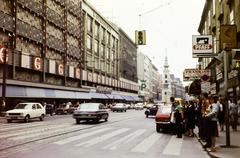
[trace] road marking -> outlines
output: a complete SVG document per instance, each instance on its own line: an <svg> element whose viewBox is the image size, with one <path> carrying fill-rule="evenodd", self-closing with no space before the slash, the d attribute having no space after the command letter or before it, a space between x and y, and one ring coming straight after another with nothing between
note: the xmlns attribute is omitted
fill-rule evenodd
<svg viewBox="0 0 240 158"><path fill-rule="evenodd" d="M122 138L117 140L114 142L109 144L102 149L105 149L116 150L118 145L122 144L122 143L126 144L130 142L141 135L147 130L145 129L140 129Z"/></svg>
<svg viewBox="0 0 240 158"><path fill-rule="evenodd" d="M53 125L46 127L45 128L41 127L34 128L33 130L26 130L25 128L25 131L19 132L15 132L13 133L0 135L0 138L5 138L17 136L25 134L23 135L29 135L29 134L37 132L38 133L43 132L54 129L59 128L64 128L68 126L71 126L69 125L56 125L52 126Z"/></svg>
<svg viewBox="0 0 240 158"><path fill-rule="evenodd" d="M120 129L116 131L100 136L92 139L88 141L77 144L76 146L80 146L89 147L96 144L108 139L120 134L125 132L129 130L128 128L122 128L124 129Z"/></svg>
<svg viewBox="0 0 240 158"><path fill-rule="evenodd" d="M104 129L100 129L92 132L86 133L72 137L70 137L66 139L59 141L53 143L53 144L62 145L72 142L78 140L91 136L99 133L107 131L113 128L102 128Z"/></svg>
<svg viewBox="0 0 240 158"><path fill-rule="evenodd" d="M157 133L153 133L153 134L145 139L139 144L130 151L135 152L137 152L144 153L148 151L152 146L153 144L154 146L155 142L159 141L159 138L162 137L162 134Z"/></svg>
<svg viewBox="0 0 240 158"><path fill-rule="evenodd" d="M0 132L8 132L10 130L14 130L12 129L19 130L25 130L26 128L37 127L45 125L42 123L41 124L37 124L27 125L28 124L21 125L23 124L19 125L12 125L14 126L10 125L5 125L5 127L1 126Z"/></svg>
<svg viewBox="0 0 240 158"><path fill-rule="evenodd" d="M183 139L181 138L176 138L176 136L172 136L170 140L165 148L163 152L164 155L174 155L178 156L180 154L183 141Z"/></svg>

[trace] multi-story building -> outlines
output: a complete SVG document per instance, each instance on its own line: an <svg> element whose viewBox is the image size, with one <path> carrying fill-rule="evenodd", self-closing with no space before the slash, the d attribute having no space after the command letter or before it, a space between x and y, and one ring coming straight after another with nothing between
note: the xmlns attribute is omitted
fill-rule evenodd
<svg viewBox="0 0 240 158"><path fill-rule="evenodd" d="M220 44L221 38L220 29L222 25L235 25L237 29L237 33L232 36L237 36L237 44L236 49L240 47L240 0L206 0L198 30L201 35L213 35L214 43L214 52L219 56L216 58L199 58L199 62L202 63L201 66L202 69L211 69L211 92L219 94L224 95L224 76L223 78L224 73L228 73L228 90L230 98L236 101L240 102L240 79L239 70L234 70L233 68L234 60L233 53L237 51L233 51L229 50L228 57L229 62L227 64L228 72L224 72L223 69L224 64L223 63L223 45ZM220 59L221 60L217 60L217 58Z"/></svg>
<svg viewBox="0 0 240 158"><path fill-rule="evenodd" d="M142 52L138 52L137 59L137 70L138 78L139 92L139 96L145 101L153 100L152 99L152 65L150 58L149 58L144 54Z"/></svg>
<svg viewBox="0 0 240 158"><path fill-rule="evenodd" d="M25 100L40 101L63 101L75 99L98 99L107 100L112 99L127 100L119 95L124 91L126 96L136 95L138 89L137 85L118 80L120 76L119 69L120 65L119 58L120 41L118 28L114 26L103 17L89 4L85 1L79 0L31 0L33 1L20 0L16 1L0 0L0 48L7 51L1 51L0 69L1 75L4 69L7 71L6 82L2 87L6 87L7 105L13 105L17 102ZM2 55L6 52L8 56L6 66L3 65Z"/></svg>
<svg viewBox="0 0 240 158"><path fill-rule="evenodd" d="M81 0L36 0L30 1L20 0L16 1L2 0L0 2L0 41L1 47L6 48L7 57L5 70L8 72L6 78L7 78L6 95L9 98L67 98L65 97L72 94L68 90L86 91L83 89L78 89L81 87L80 72L83 51L82 30L83 21L81 11ZM3 61L1 59L1 73L4 66L2 65ZM15 99L9 99L6 101L12 101ZM0 52L2 57L4 52Z"/></svg>
<svg viewBox="0 0 240 158"><path fill-rule="evenodd" d="M152 64L152 92L151 90L152 94L153 101L157 101L159 100L160 84L160 75L157 68Z"/></svg>

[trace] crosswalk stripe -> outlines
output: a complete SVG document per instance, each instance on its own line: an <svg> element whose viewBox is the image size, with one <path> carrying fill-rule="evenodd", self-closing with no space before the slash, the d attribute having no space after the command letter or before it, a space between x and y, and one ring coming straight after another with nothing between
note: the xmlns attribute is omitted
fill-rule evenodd
<svg viewBox="0 0 240 158"><path fill-rule="evenodd" d="M176 136L172 136L170 140L165 148L163 152L164 155L179 155L181 151L181 147L183 142L183 139L176 138Z"/></svg>
<svg viewBox="0 0 240 158"><path fill-rule="evenodd" d="M67 138L68 139L61 140L53 143L53 144L62 145L72 142L78 140L91 136L99 133L107 131L113 128L106 127L108 128L103 128L92 132L86 133L79 135Z"/></svg>
<svg viewBox="0 0 240 158"><path fill-rule="evenodd" d="M122 128L124 129L120 129L116 131L100 136L92 139L88 141L77 144L76 146L80 146L89 147L96 144L108 139L120 134L125 132L129 130L128 128Z"/></svg>
<svg viewBox="0 0 240 158"><path fill-rule="evenodd" d="M137 152L144 153L148 151L152 146L153 144L154 146L155 142L159 141L159 139L162 135L163 134L154 133L153 134L145 139L139 144L130 151L135 152Z"/></svg>
<svg viewBox="0 0 240 158"><path fill-rule="evenodd" d="M47 129L49 130L40 131L36 133L28 134L22 136L12 137L14 138L10 138L8 139L15 140L20 140L29 138L38 137L45 134L49 135L52 134L64 131L69 130L79 129L80 128L76 126L72 126L68 125L69 126L61 127L56 127L53 129L58 128L55 130L51 130Z"/></svg>
<svg viewBox="0 0 240 158"><path fill-rule="evenodd" d="M25 134L24 135L28 134L26 135L36 132L40 133L38 132L43 132L45 131L54 129L59 128L63 128L71 125L53 125L55 126L45 127L46 128L41 127L35 128L32 130L27 131L25 128L25 131L12 133L1 135L0 134L0 138L5 138L12 137L20 135L21 135Z"/></svg>
<svg viewBox="0 0 240 158"><path fill-rule="evenodd" d="M140 129L122 138L117 140L114 142L109 144L102 149L105 149L116 150L118 145L123 144L121 143L125 143L126 144L130 142L141 135L147 130L145 129Z"/></svg>

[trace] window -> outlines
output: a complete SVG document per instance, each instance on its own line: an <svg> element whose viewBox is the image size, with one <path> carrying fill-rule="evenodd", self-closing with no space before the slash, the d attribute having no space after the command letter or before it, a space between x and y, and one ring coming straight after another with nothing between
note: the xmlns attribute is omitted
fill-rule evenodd
<svg viewBox="0 0 240 158"><path fill-rule="evenodd" d="M100 52L101 58L105 58L105 56L104 45L101 44L100 48Z"/></svg>
<svg viewBox="0 0 240 158"><path fill-rule="evenodd" d="M41 106L39 104L35 104L37 105L37 109L41 109Z"/></svg>
<svg viewBox="0 0 240 158"><path fill-rule="evenodd" d="M36 110L34 109L36 109L36 105L34 105L36 104L32 105L32 109Z"/></svg>
<svg viewBox="0 0 240 158"><path fill-rule="evenodd" d="M91 17L87 17L87 31L92 33L92 18Z"/></svg>
<svg viewBox="0 0 240 158"><path fill-rule="evenodd" d="M96 39L95 41L95 45L94 49L95 55L99 56L99 43Z"/></svg>
<svg viewBox="0 0 240 158"><path fill-rule="evenodd" d="M165 92L165 95L167 95L167 92Z"/></svg>
<svg viewBox="0 0 240 158"><path fill-rule="evenodd" d="M104 71L105 71L105 62L103 61L101 61L101 70Z"/></svg>
<svg viewBox="0 0 240 158"><path fill-rule="evenodd" d="M231 8L229 16L229 22L230 24L234 24L235 23L234 20L234 10Z"/></svg>
<svg viewBox="0 0 240 158"><path fill-rule="evenodd" d="M99 58L95 58L94 62L95 64L95 69L100 69L99 62Z"/></svg>
<svg viewBox="0 0 240 158"><path fill-rule="evenodd" d="M166 81L165 79L165 83L168 83L167 79Z"/></svg>
<svg viewBox="0 0 240 158"><path fill-rule="evenodd" d="M87 36L87 49L91 50L92 49L92 45L91 36Z"/></svg>
<svg viewBox="0 0 240 158"><path fill-rule="evenodd" d="M165 79L167 79L167 75L165 75Z"/></svg>
<svg viewBox="0 0 240 158"><path fill-rule="evenodd" d="M215 1L217 0L213 0L212 2L213 10L213 17L215 15L216 11L216 2Z"/></svg>
<svg viewBox="0 0 240 158"><path fill-rule="evenodd" d="M110 59L110 48L107 48L107 54L106 55L107 59Z"/></svg>
<svg viewBox="0 0 240 158"><path fill-rule="evenodd" d="M92 62L92 57L88 55L87 58L87 65L88 67L92 67L93 61Z"/></svg>
<svg viewBox="0 0 240 158"><path fill-rule="evenodd" d="M97 23L95 23L95 28L94 32L96 32L94 34L96 35L94 36L99 38L99 24Z"/></svg>

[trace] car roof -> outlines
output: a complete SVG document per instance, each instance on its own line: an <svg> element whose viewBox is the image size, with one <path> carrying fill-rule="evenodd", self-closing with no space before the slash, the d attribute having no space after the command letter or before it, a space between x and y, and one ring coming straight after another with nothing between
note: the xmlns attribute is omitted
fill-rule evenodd
<svg viewBox="0 0 240 158"><path fill-rule="evenodd" d="M21 103L18 104L40 104L42 103L34 102L23 102Z"/></svg>

